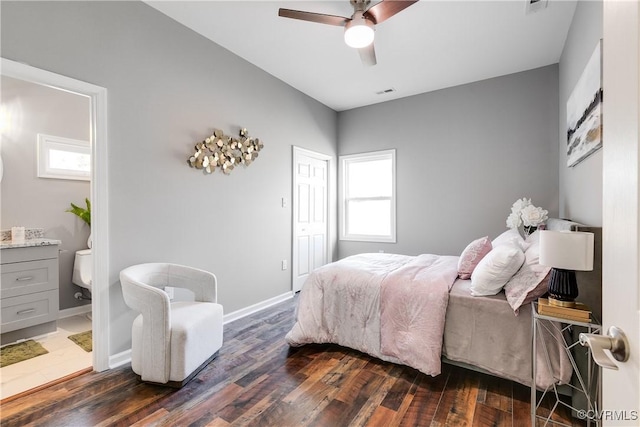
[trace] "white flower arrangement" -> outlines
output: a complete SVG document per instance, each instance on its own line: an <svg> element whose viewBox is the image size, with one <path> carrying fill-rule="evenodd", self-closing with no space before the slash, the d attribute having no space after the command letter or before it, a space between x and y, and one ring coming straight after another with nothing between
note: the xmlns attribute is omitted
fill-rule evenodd
<svg viewBox="0 0 640 427"><path fill-rule="evenodd" d="M530 234L548 219L548 211L535 206L531 203L531 199L523 198L515 201L511 208L511 212L507 218L506 223L507 227L511 229L518 229L522 225L526 236Z"/></svg>

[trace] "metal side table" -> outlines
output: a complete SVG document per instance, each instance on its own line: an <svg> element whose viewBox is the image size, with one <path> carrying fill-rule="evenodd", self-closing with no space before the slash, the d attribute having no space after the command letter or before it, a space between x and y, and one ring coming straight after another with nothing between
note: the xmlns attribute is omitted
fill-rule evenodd
<svg viewBox="0 0 640 427"><path fill-rule="evenodd" d="M535 383L537 368L538 334L550 334L562 347L566 352L573 369L573 379L572 383L560 386L556 382L545 390L541 390L542 394L538 400L537 395L537 387L532 383L531 390L531 418L532 426L536 426L536 420L542 420L544 425L551 425L570 426L564 423L551 419L557 408L562 405L576 412L578 417L587 420L587 426L594 425L600 425L595 416L601 408L600 397L601 371L599 366L593 362L589 348L580 345L576 334L572 334L572 328L577 327L584 328L587 333L600 334L602 326L595 319L590 322L583 322L546 315L538 314L538 303L534 301L532 313L533 342L532 351L532 373L533 383ZM559 387L569 387L586 398L586 408L576 408L560 399ZM547 416L536 415L545 397L550 394L555 398L555 403ZM587 368L581 372L576 362L573 351L575 346L577 351L586 351L586 358ZM546 366L551 367L549 352L544 340L540 340Z"/></svg>

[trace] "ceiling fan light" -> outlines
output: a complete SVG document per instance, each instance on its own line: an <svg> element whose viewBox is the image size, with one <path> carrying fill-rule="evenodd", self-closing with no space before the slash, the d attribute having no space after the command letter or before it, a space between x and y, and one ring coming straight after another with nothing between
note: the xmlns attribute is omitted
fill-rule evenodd
<svg viewBox="0 0 640 427"><path fill-rule="evenodd" d="M353 48L362 48L371 44L374 39L374 29L373 23L360 15L360 16L349 21L345 27L344 38L346 44Z"/></svg>

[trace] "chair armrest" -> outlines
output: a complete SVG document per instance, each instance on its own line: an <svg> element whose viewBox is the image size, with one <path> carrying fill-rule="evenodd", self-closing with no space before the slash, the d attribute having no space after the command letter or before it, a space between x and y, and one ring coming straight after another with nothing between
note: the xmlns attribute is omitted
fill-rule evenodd
<svg viewBox="0 0 640 427"><path fill-rule="evenodd" d="M217 303L217 278L213 273L203 270L176 264L167 264L168 267L167 272L168 277L167 286L182 288L186 288L194 293L196 301Z"/></svg>
<svg viewBox="0 0 640 427"><path fill-rule="evenodd" d="M136 280L128 274L128 268L120 272L120 276L124 301L129 307L140 312L143 319L143 326L142 349L144 362L141 376L143 380L152 382L165 383L169 380L170 368L170 329L171 321L170 302L168 296L163 290L147 285Z"/></svg>

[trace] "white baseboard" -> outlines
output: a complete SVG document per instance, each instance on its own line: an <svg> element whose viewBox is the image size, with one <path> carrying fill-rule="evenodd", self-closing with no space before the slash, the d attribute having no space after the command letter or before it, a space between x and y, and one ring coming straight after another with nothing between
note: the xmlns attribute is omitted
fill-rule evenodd
<svg viewBox="0 0 640 427"><path fill-rule="evenodd" d="M109 357L109 369L113 369L128 363L131 361L131 349L129 349Z"/></svg>
<svg viewBox="0 0 640 427"><path fill-rule="evenodd" d="M58 318L60 319L65 318L92 312L92 306L90 303L85 305L79 306L61 310L59 310Z"/></svg>
<svg viewBox="0 0 640 427"><path fill-rule="evenodd" d="M293 292L288 292L255 304L228 314L223 316L223 325L250 315L275 305L293 298L294 294ZM109 357L109 369L116 368L130 362L131 360L131 349L119 353Z"/></svg>
<svg viewBox="0 0 640 427"><path fill-rule="evenodd" d="M226 324L250 315L270 307L277 304L288 300L293 298L294 293L290 291L280 295L244 308L224 315L223 320L223 324Z"/></svg>

